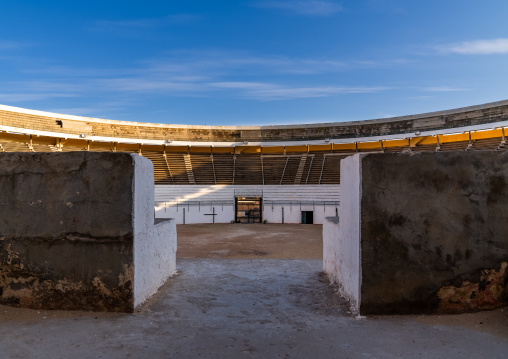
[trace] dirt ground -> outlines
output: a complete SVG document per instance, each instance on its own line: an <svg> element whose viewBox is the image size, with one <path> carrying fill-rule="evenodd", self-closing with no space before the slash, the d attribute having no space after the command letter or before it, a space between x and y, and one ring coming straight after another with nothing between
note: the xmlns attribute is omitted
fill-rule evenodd
<svg viewBox="0 0 508 359"><path fill-rule="evenodd" d="M291 224L207 224L207 225L178 225L177 275L169 280L153 298L134 314L35 310L0 306L0 358L79 358L106 357L110 358L141 357L161 358L174 357L241 357L247 349L254 357L283 357L306 358L310 357L379 358L407 357L430 358L505 358L508 341L508 307L490 311L452 315L425 315L352 317L337 305L335 293L320 272L322 265L322 226Z"/></svg>
<svg viewBox="0 0 508 359"><path fill-rule="evenodd" d="M214 258L237 259L323 259L322 225L282 224L192 224L192 225L177 225L178 243L177 258ZM455 315L445 315L411 316L418 322L434 325L452 325L490 333L501 337L508 338L508 308L502 308L497 310Z"/></svg>
<svg viewBox="0 0 508 359"><path fill-rule="evenodd" d="M286 224L194 224L190 225L177 225L177 231L178 241L177 258L213 258L248 259L322 259L323 255L322 230L322 225Z"/></svg>

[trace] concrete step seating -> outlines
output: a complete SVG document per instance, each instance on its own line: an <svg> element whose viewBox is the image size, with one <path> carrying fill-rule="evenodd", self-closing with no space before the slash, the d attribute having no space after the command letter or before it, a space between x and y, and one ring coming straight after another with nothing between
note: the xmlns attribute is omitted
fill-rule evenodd
<svg viewBox="0 0 508 359"><path fill-rule="evenodd" d="M189 184L189 177L187 171L186 162L185 164L184 154L180 153L166 153L165 156L167 164L173 180L173 184Z"/></svg>
<svg viewBox="0 0 508 359"><path fill-rule="evenodd" d="M235 162L234 158L232 154L213 154L213 164L215 176L215 184L222 184L224 185L233 184L234 173L235 169L234 166Z"/></svg>
<svg viewBox="0 0 508 359"><path fill-rule="evenodd" d="M209 154L190 154L190 161L196 184L210 184L208 183L216 184L215 173L212 158Z"/></svg>
<svg viewBox="0 0 508 359"><path fill-rule="evenodd" d="M243 154L239 155L235 155L235 165L234 180L233 184L243 185L254 184L262 184L262 168L261 159L260 155L256 154Z"/></svg>
<svg viewBox="0 0 508 359"><path fill-rule="evenodd" d="M166 160L161 152L149 151L142 151L142 155L152 161L154 168L154 176L155 184L174 184Z"/></svg>
<svg viewBox="0 0 508 359"><path fill-rule="evenodd" d="M505 137L503 128L498 129L436 136L419 137L411 139L411 148L408 140L389 140L381 142L370 142L326 145L320 150L305 151L306 147L287 149L282 147L276 150L268 148L266 152L252 152L247 146L235 155L234 149L216 148L201 151L191 147L189 152L187 147L149 146L133 143L104 142L95 140L59 138L10 132L0 132L0 152L56 152L65 151L117 152L138 153L150 159L154 166L155 184L195 184L208 185L221 184L225 185L238 184L278 185L303 184L338 184L340 173L340 159L357 152L378 152L393 153L409 151L415 152L505 150ZM56 118L44 118L42 125L61 129ZM30 126L43 117L24 115L25 126ZM21 124L19 116L10 114L11 124ZM112 127L112 135L120 134Z"/></svg>

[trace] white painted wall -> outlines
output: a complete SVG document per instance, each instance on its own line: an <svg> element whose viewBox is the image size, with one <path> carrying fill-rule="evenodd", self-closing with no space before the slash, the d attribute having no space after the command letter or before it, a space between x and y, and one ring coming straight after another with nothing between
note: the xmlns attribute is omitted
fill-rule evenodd
<svg viewBox="0 0 508 359"><path fill-rule="evenodd" d="M213 223L215 217L215 223L229 223L235 218L234 209L234 205L231 203L221 204L220 202L214 203L209 202L203 203L200 206L196 205L189 205L184 202L177 205L155 205L155 213L157 218L174 218L177 224L208 223ZM216 216L211 215L215 209Z"/></svg>
<svg viewBox="0 0 508 359"><path fill-rule="evenodd" d="M183 224L184 212L185 211L185 224L198 223L213 223L211 214L215 207L215 223L228 223L235 219L234 204L235 196L244 196L263 197L263 218L269 223L282 223L282 208L284 208L284 223L301 223L301 211L314 211L314 224L322 224L325 216L334 216L339 205L331 203L324 205L323 202L340 202L340 185L249 185L155 185L155 199L156 203L155 210L157 218L176 218L178 224Z"/></svg>
<svg viewBox="0 0 508 359"><path fill-rule="evenodd" d="M360 239L361 183L361 162L362 154L357 154L346 158L341 161L341 187L342 191L341 202L339 209L339 224L335 223L331 220L326 220L323 225L323 270L339 287L340 294L348 300L353 313L359 313L361 298L361 252Z"/></svg>
<svg viewBox="0 0 508 359"><path fill-rule="evenodd" d="M314 224L323 224L325 217L334 216L336 215L336 207L338 210L339 205L327 205L317 204L313 206L312 204L302 204L301 206L296 202L291 205L290 204L280 205L271 205L267 204L264 206L263 217L269 223L282 223L282 208L284 208L284 223L301 223L301 211L313 211L314 215Z"/></svg>
<svg viewBox="0 0 508 359"><path fill-rule="evenodd" d="M152 296L166 280L176 272L176 222L173 218L154 226L154 215L153 166L151 161L138 155L132 154L134 162L134 181L133 185L134 199L133 213L134 231L134 307L138 306Z"/></svg>

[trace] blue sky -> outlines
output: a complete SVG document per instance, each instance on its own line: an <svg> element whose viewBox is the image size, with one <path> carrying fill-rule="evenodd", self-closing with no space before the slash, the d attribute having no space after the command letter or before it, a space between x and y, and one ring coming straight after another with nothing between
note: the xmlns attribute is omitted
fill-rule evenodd
<svg viewBox="0 0 508 359"><path fill-rule="evenodd" d="M508 2L495 0L484 2L468 0L428 1L379 0L353 1L300 0L176 1L23 1L2 0L0 30L0 104L61 113L118 120L199 125L261 125L351 121L421 113L508 99Z"/></svg>

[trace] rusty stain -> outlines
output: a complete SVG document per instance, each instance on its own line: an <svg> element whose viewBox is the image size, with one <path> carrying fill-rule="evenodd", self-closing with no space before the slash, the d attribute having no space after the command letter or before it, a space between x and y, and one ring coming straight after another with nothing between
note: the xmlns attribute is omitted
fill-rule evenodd
<svg viewBox="0 0 508 359"><path fill-rule="evenodd" d="M499 270L493 269L482 269L479 282L464 281L461 286L457 287L453 286L445 286L441 287L437 294L439 298L439 311L450 313L468 312L489 309L493 309L505 305L508 300L508 262L502 262Z"/></svg>

